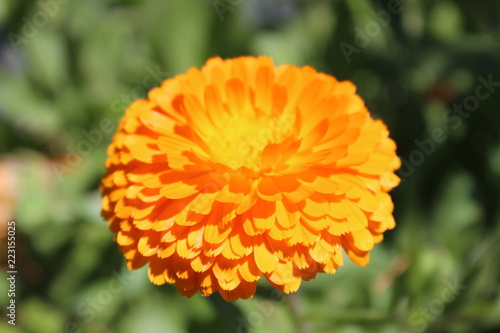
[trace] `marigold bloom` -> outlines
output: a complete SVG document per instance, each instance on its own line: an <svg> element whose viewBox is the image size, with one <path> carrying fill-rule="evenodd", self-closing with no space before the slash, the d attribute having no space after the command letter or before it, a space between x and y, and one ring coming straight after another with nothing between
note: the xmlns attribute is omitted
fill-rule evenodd
<svg viewBox="0 0 500 333"><path fill-rule="evenodd" d="M297 291L302 281L313 279L318 272L334 273L343 263L342 248L355 264L363 266L369 262L369 252L383 237L383 232L394 227L393 205L387 192L400 182L394 172L401 164L385 125L381 121L373 120L351 81L340 82L307 66L302 68L289 65L275 66L269 57L241 57L227 60L212 57L202 69L192 68L185 74L164 81L161 86L150 91L147 99L135 101L127 110L108 149L107 170L102 182L103 202L102 216L107 219L130 269L137 269L149 263L148 274L153 284L175 283L181 294L190 297L199 291L204 297L218 291L225 300L247 299L254 295L258 278L263 276L275 287L288 293Z"/></svg>

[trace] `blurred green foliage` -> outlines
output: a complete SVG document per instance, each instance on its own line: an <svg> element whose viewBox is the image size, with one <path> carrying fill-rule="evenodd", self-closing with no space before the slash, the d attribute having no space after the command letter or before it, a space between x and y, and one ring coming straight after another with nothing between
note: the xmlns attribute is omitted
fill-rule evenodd
<svg viewBox="0 0 500 333"><path fill-rule="evenodd" d="M169 1L153 0L2 0L0 6L0 222L4 244L7 219L16 219L17 237L16 327L8 324L4 313L0 322L1 332L59 333L64 332L336 332L500 332L500 112L500 91L494 83L486 87L483 81L500 82L500 2L491 1L343 0L332 1L200 0ZM254 299L227 304L218 297L185 299L171 286L151 286L144 271L125 272L124 261L100 215L100 195L97 188L104 169L105 149L126 106L164 79L204 63L210 56L232 57L245 54L270 55L276 63L307 64L339 78L354 81L374 116L387 122L404 163L400 172L403 182L393 193L397 226L372 253L371 263L363 269L348 262L334 276L323 274L311 282L304 282L297 296L285 298L262 282ZM0 277L2 312L7 304L6 261L3 256Z"/></svg>

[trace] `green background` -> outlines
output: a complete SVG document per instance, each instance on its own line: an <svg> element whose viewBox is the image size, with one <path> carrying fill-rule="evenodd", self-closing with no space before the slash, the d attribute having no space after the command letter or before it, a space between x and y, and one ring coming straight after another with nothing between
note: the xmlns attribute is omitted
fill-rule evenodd
<svg viewBox="0 0 500 333"><path fill-rule="evenodd" d="M149 0L45 0L37 1L1 0L0 5L0 221L2 240L2 270L0 277L2 313L0 332L134 332L409 332L500 332L500 111L500 21L500 1L346 1L196 0L171 1ZM373 251L370 264L363 269L348 262L334 275L320 274L316 280L303 283L298 295L285 298L262 281L253 300L224 303L219 296L183 298L172 285L152 286L144 269L133 272L124 271L124 261L100 215L99 180L104 171L105 151L124 108L162 80L204 63L210 56L232 57L246 54L271 56L277 64L311 65L342 80L352 80L375 118L382 118L390 129L404 163L399 173L404 181L393 193L397 225ZM16 220L16 327L6 324L7 289L5 252L6 221ZM483 80L495 82L484 86Z"/></svg>

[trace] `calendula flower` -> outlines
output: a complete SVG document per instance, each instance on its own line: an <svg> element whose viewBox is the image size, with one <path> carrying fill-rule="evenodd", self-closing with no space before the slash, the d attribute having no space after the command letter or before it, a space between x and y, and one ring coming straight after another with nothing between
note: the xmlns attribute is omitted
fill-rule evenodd
<svg viewBox="0 0 500 333"><path fill-rule="evenodd" d="M353 84L316 71L312 68L283 65L276 67L269 57L242 57L228 60L213 57L201 69L191 68L186 73L164 81L161 86L150 91L147 99L135 101L127 110L108 149L107 171L102 181L103 204L102 215L107 220L130 270L149 264L148 275L153 284L175 283L181 294L190 297L199 291L204 297L218 291L225 300L247 299L255 294L257 280L264 276L271 285L287 293L297 291L302 281L313 279L319 272L334 273L343 263L342 248L353 262L364 267L369 261L369 252L383 237L383 232L394 227L393 205L387 192L400 182L393 172L401 165L386 127L381 121L372 119L362 99L357 95Z"/></svg>

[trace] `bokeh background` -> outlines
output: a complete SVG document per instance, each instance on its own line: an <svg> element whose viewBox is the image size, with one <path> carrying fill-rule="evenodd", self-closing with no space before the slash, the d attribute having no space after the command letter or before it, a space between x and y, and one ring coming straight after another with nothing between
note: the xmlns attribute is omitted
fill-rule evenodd
<svg viewBox="0 0 500 333"><path fill-rule="evenodd" d="M1 332L67 333L88 332L218 332L238 333L243 332L500 332L500 1L363 0L309 1L274 0L39 0L0 0L0 232L2 244L2 270L0 274ZM263 280L253 300L225 303L218 297L185 299L170 285L156 287L149 283L145 269L129 273L100 213L99 180L104 171L105 150L126 106L162 81L195 66L201 66L210 56L232 57L246 54L271 56L276 63L307 64L343 80L352 80L374 116L386 121L403 160L402 183L393 193L397 228L386 233L386 239L373 250L371 263L363 269L349 262L334 275L321 274L314 280L303 284L298 294L289 299L271 289ZM16 326L7 324L6 223L13 218L16 223L17 278L16 283Z"/></svg>

